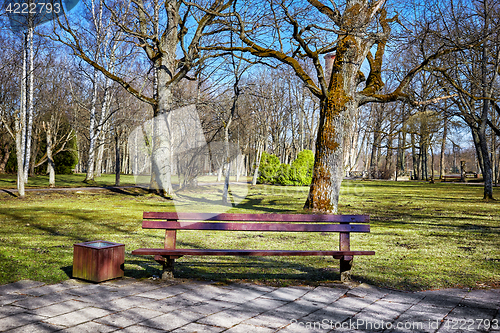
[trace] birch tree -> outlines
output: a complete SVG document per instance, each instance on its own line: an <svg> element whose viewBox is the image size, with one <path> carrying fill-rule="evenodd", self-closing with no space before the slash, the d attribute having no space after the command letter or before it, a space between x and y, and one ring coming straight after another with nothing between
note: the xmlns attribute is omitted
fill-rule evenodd
<svg viewBox="0 0 500 333"><path fill-rule="evenodd" d="M187 77L192 70L208 57L201 52L200 46L203 40L211 38L215 35L217 31L208 29L214 22L215 15L229 7L232 1L214 0L207 4L210 14L198 11L192 6L186 5L183 0L152 1L134 0L130 2L103 1L104 5L110 16L110 21L123 32L123 40L128 43L136 50L142 50L142 56L149 62L151 69L151 75L145 83L152 82L150 89L145 89L143 82L138 84L123 72L112 73L109 69L104 66L101 59L95 57L87 51L82 43L82 36L71 24L66 16L58 21L61 31L55 31L58 40L71 48L74 54L119 84L130 93L142 101L151 105L155 119L160 119L168 122L169 113L174 106L172 97L173 88L183 79ZM161 143L161 137L159 132L154 130L153 151L151 159L153 167L150 185L151 190L165 196L173 195L171 180L170 162L163 160L163 156L158 156ZM161 134L168 137L168 133ZM169 165L161 165L165 162Z"/></svg>

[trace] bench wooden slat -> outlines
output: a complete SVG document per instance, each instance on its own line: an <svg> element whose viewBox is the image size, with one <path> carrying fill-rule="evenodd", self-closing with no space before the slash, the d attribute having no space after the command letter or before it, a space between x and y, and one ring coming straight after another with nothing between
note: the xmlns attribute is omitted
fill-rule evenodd
<svg viewBox="0 0 500 333"><path fill-rule="evenodd" d="M143 248L132 251L132 255L158 255L167 256L171 255L175 256L180 255L200 255L223 256L227 255L236 256L309 256L313 255L322 256L336 256L340 257L343 256L366 255L374 255L375 251L315 251L307 250L303 251L299 250L253 250L231 249L160 249Z"/></svg>
<svg viewBox="0 0 500 333"><path fill-rule="evenodd" d="M143 219L179 220L210 221L232 221L273 222L336 222L340 223L345 222L369 223L369 215L320 215L298 214L252 214L224 213L216 215L209 213L188 213L166 212L143 212Z"/></svg>
<svg viewBox="0 0 500 333"><path fill-rule="evenodd" d="M231 223L189 222L167 221L162 221L144 220L142 227L146 229L188 230L209 230L232 231L268 231L291 232L370 232L370 225L337 224L300 224L278 223Z"/></svg>

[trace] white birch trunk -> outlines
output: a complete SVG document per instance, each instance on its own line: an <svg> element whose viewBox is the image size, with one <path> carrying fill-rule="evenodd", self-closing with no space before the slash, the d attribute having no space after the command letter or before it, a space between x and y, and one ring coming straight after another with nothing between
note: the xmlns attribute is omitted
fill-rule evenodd
<svg viewBox="0 0 500 333"><path fill-rule="evenodd" d="M25 183L28 183L28 174L30 166L32 131L33 124L34 102L34 59L33 36L34 29L30 18L29 23L30 27L28 28L27 49L28 62L27 81L27 104L26 108L27 112L27 118L26 141L25 157L24 168L24 179Z"/></svg>
<svg viewBox="0 0 500 333"><path fill-rule="evenodd" d="M95 118L96 114L97 94L97 89L98 83L97 81L98 77L98 73L96 69L94 69L93 78L93 91L90 114L89 137L90 142L89 143L89 149L87 167L87 172L85 181L93 181L94 179L95 150L96 133L95 128L95 124L96 120Z"/></svg>
<svg viewBox="0 0 500 333"><path fill-rule="evenodd" d="M18 133L16 128L16 138L18 134L20 134L19 143L17 139L16 140L16 151L18 163L18 182L21 181L23 182L23 197L24 195L24 181L25 183L24 174L25 157L26 139L26 110L27 104L26 106L27 80L27 73L28 61L27 50L28 36L29 35L25 34L25 40L23 46L23 58L22 73L21 82L20 105L20 118L18 123L19 127L19 133ZM19 183L18 186L19 189Z"/></svg>

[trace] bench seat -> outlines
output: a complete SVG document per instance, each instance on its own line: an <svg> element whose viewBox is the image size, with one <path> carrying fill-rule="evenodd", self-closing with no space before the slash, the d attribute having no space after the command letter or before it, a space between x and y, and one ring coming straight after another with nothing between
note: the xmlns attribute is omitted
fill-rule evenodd
<svg viewBox="0 0 500 333"><path fill-rule="evenodd" d="M187 249L141 248L136 250L132 251L132 255L149 255L172 256L198 255L201 256L205 255L208 256L332 256L337 259L339 259L344 256L365 255L374 255L375 251L318 251L304 250L306 251L298 250L254 250L232 249Z"/></svg>

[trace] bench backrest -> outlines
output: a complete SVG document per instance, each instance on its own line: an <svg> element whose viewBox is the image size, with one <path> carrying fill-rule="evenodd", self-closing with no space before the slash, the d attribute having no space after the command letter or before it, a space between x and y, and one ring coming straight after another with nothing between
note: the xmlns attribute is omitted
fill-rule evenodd
<svg viewBox="0 0 500 333"><path fill-rule="evenodd" d="M226 213L215 215L207 213L143 212L144 221L142 227L146 229L189 230L216 230L239 231L258 231L303 232L370 232L370 226L350 224L351 222L364 223L369 222L369 215L320 215L298 214L234 214ZM259 223L244 223L247 221L257 222ZM212 222L199 222L202 221L217 221L216 223ZM273 223L262 223L264 222L275 222Z"/></svg>

